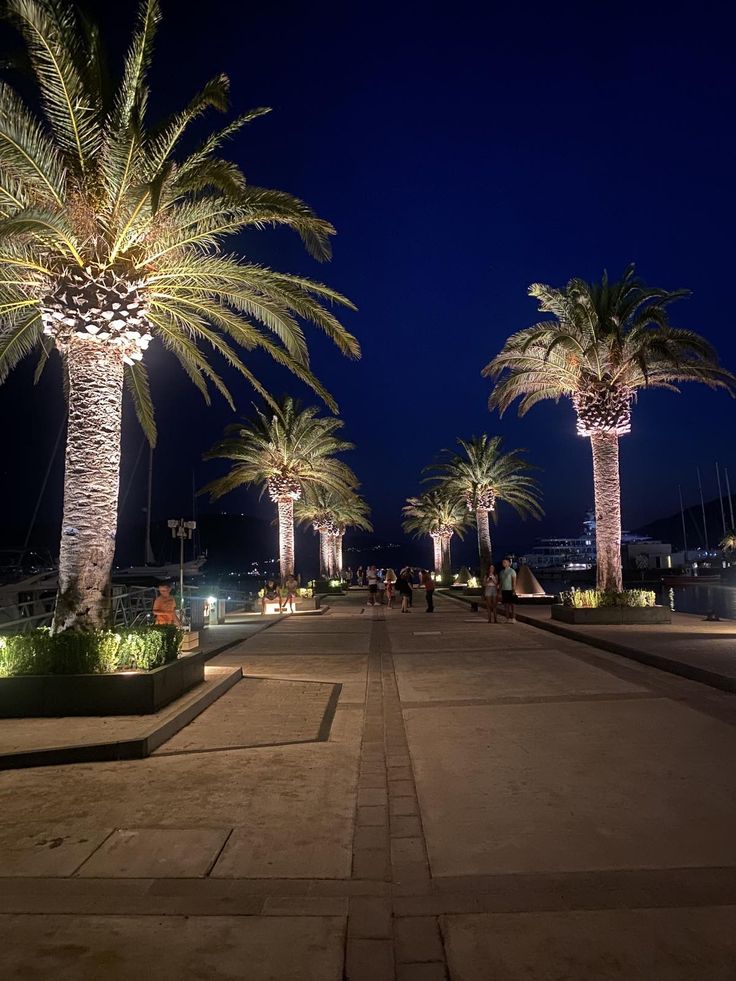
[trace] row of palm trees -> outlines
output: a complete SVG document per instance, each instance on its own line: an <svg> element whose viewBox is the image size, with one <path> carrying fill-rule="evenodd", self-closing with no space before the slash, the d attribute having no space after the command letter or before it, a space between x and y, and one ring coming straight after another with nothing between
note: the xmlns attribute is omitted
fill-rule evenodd
<svg viewBox="0 0 736 981"><path fill-rule="evenodd" d="M477 532L480 570L486 570L491 562L492 548L490 517L496 522L498 518L497 505L501 502L508 504L523 518L543 516L539 483L530 475L531 465L524 460L521 450L501 451L501 437L484 435L467 440L458 439L459 452L445 451L438 461L425 470L432 487L418 497L409 498L404 508L404 530L417 536L428 535L434 540L434 569L446 578L451 570L450 542L456 533L462 540L466 528L473 522Z"/></svg>
<svg viewBox="0 0 736 981"><path fill-rule="evenodd" d="M226 436L205 455L205 459L225 458L233 464L225 475L212 481L203 491L214 500L240 487L259 486L262 494L266 493L277 508L280 572L282 579L295 573L295 520L304 525L311 525L320 537L320 574L325 577L339 576L342 571L342 540L349 526L371 531L367 505L357 493L358 481L350 467L336 455L353 448L353 444L342 439L338 434L345 424L336 417L319 416L315 407L302 408L292 397L286 397L270 411L256 409L253 419L226 427Z"/></svg>

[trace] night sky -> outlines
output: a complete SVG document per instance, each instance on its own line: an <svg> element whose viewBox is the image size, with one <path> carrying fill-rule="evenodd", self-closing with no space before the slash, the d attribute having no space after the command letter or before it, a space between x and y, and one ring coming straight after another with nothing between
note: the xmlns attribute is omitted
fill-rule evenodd
<svg viewBox="0 0 736 981"><path fill-rule="evenodd" d="M727 367L736 368L732 291L734 207L734 82L732 30L705 7L526 4L451 4L438 9L398 3L238 3L210 0L193 11L175 0L165 0L153 81L153 109L166 114L186 102L196 87L223 69L231 77L233 110L268 104L274 111L242 132L230 149L253 183L288 190L302 197L338 227L332 264L316 264L287 231L248 234L236 246L258 261L323 279L352 298L360 310L343 318L364 346L361 362L347 362L318 332L310 331L314 370L337 399L355 450L349 457L372 509L377 536L397 540L404 498L421 490L420 470L459 436L500 432L507 448L524 447L539 470L548 517L523 524L502 507L497 534L498 549L522 550L542 534L576 534L593 497L589 445L576 436L570 403L540 405L521 421L511 412L501 420L486 409L489 384L479 374L508 335L537 319L526 289L533 280L561 285L573 275L596 279L605 267L615 276L633 259L645 281L669 288L689 287L694 295L673 308L674 323L700 331L716 344ZM715 495L714 461L736 469L732 446L734 406L727 395L689 386L679 395L644 391L635 407L632 434L622 439L623 516L629 529L677 509L677 483L690 503L697 497L695 466L702 466L707 496ZM234 416L217 395L209 409L175 363L152 345L149 361L160 432L153 517L189 516L193 470L199 487L222 470L200 458ZM62 419L60 372L52 369L34 391L32 358L1 389L3 522L24 531ZM143 436L128 411L124 437L122 529L140 519L145 490L145 453L131 479ZM100 20L116 53L133 27L134 2L84 4ZM275 394L308 395L289 374L256 356L250 363ZM59 522L62 476L60 454L42 508L42 521ZM227 496L215 509L270 515L253 491ZM254 393L232 378L241 413L250 410Z"/></svg>

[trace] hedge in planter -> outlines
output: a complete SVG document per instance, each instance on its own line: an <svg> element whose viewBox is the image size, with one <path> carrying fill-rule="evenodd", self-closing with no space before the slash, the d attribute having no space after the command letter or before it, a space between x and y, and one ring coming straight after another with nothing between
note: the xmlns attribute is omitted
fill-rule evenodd
<svg viewBox="0 0 736 981"><path fill-rule="evenodd" d="M0 637L0 678L35 675L104 674L124 671L149 671L174 661L178 656L182 634L177 628L170 626L154 626L113 631L67 631L52 635L47 627L16 636Z"/></svg>

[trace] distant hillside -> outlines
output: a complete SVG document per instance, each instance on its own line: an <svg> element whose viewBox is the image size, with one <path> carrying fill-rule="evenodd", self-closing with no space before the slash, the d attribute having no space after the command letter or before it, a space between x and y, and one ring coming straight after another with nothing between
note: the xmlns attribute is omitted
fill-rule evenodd
<svg viewBox="0 0 736 981"><path fill-rule="evenodd" d="M682 519L679 511L666 517L661 518L635 529L635 533L673 544L673 550L680 550L684 547ZM684 508L685 530L689 550L704 545L706 540L703 529L703 518L701 506L697 504ZM712 548L718 545L723 536L723 524L720 500L716 498L705 503L705 513L708 545ZM724 496L726 527L730 527L730 515L728 499ZM736 512L736 497L732 497L732 505Z"/></svg>

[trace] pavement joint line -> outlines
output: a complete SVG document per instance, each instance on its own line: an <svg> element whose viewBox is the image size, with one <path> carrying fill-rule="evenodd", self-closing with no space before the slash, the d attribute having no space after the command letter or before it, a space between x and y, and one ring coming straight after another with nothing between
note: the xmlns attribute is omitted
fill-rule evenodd
<svg viewBox="0 0 736 981"><path fill-rule="evenodd" d="M115 834L116 828L112 828L109 832L97 845L90 854L85 857L71 873L66 878L70 878L75 877L88 860L92 858L107 841Z"/></svg>
<svg viewBox="0 0 736 981"><path fill-rule="evenodd" d="M216 854L210 863L204 875L205 878L209 878L224 851L235 829L232 826L229 830Z"/></svg>

